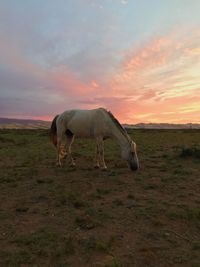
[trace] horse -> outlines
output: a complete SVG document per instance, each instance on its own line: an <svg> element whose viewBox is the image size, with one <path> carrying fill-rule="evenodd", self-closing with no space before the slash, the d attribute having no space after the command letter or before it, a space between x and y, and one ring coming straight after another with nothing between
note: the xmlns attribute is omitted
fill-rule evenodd
<svg viewBox="0 0 200 267"><path fill-rule="evenodd" d="M73 110L66 110L61 114L55 116L51 124L50 133L51 140L54 145L57 149L57 165L62 166L62 160L68 155L71 162L71 165L75 166L75 163L71 153L71 146L73 142L75 137L93 138L96 139L95 168L107 169L104 158L104 140L107 138L114 138L119 145L121 149L121 157L127 161L128 165L133 172L139 169L139 163L136 150L136 143L132 141L132 140L126 131L123 127L110 111L103 108L97 108L90 110L79 110L81 109Z"/></svg>

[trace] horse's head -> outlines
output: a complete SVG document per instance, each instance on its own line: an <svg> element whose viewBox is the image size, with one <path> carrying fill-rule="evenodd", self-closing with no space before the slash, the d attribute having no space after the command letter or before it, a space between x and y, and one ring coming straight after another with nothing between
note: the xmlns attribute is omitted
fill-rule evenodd
<svg viewBox="0 0 200 267"><path fill-rule="evenodd" d="M123 148L122 153L122 158L126 160L127 161L129 166L132 171L135 171L139 169L139 163L136 150L136 145L131 139L128 144Z"/></svg>

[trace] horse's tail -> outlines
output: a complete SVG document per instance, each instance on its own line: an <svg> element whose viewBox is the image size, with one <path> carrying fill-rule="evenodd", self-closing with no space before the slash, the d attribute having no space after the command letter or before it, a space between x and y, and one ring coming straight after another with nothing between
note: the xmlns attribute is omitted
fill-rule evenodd
<svg viewBox="0 0 200 267"><path fill-rule="evenodd" d="M51 142L55 145L53 146L57 146L57 130L56 121L59 115L56 115L53 120L51 124L50 131L50 138Z"/></svg>

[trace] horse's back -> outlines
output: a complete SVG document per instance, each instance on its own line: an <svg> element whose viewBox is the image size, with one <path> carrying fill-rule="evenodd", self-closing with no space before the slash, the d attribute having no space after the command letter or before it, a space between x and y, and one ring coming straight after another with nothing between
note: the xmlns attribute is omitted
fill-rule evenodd
<svg viewBox="0 0 200 267"><path fill-rule="evenodd" d="M65 125L66 129L70 130L71 132L77 136L84 137L94 137L100 135L104 135L106 130L106 113L105 109L101 108L97 108L99 109L85 110L80 110L82 109L76 110L69 110L62 113L59 118L59 121Z"/></svg>

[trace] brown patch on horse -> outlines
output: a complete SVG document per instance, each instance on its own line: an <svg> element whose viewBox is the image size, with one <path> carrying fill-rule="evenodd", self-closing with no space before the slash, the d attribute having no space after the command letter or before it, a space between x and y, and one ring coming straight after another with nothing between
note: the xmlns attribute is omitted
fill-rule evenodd
<svg viewBox="0 0 200 267"><path fill-rule="evenodd" d="M72 138L74 135L68 128L65 133L67 137Z"/></svg>
<svg viewBox="0 0 200 267"><path fill-rule="evenodd" d="M53 146L57 146L57 132L56 121L59 115L56 115L53 120L51 124L50 131L50 138L51 142L55 145Z"/></svg>

